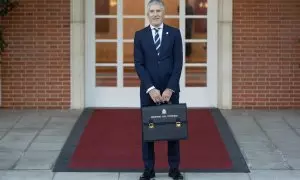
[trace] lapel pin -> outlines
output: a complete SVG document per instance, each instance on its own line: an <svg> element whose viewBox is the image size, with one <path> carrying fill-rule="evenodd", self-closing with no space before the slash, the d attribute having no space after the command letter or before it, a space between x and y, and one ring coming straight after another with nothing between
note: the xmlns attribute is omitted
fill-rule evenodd
<svg viewBox="0 0 300 180"><path fill-rule="evenodd" d="M169 33L170 32L166 32L167 36Z"/></svg>

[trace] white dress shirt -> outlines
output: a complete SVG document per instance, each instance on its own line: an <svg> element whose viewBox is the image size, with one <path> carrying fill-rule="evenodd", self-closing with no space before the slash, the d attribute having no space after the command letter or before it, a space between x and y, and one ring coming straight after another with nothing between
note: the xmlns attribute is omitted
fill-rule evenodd
<svg viewBox="0 0 300 180"><path fill-rule="evenodd" d="M155 28L159 28L159 29L158 33L161 41L162 41L162 37L163 27L163 22L159 27L155 27L150 24L150 25L152 32L153 40L155 43L155 35L156 33Z"/></svg>

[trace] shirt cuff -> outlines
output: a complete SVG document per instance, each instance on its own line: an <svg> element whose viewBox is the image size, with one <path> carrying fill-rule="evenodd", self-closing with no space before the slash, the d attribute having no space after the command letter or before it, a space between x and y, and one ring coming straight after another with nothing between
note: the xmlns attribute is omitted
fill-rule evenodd
<svg viewBox="0 0 300 180"><path fill-rule="evenodd" d="M145 92L148 93L153 89L156 89L154 88L156 87L152 86L149 88L147 88L149 89Z"/></svg>
<svg viewBox="0 0 300 180"><path fill-rule="evenodd" d="M175 91L169 88L167 89L171 90L174 94Z"/></svg>

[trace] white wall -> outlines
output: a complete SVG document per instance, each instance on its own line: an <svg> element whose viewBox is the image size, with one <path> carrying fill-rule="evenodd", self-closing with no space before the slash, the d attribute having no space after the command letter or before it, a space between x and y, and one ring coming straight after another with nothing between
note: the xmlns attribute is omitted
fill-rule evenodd
<svg viewBox="0 0 300 180"><path fill-rule="evenodd" d="M219 25L218 23L219 29L219 41L218 66L219 78L218 83L219 87L218 90L219 94L218 99L218 108L225 109L232 109L232 25L233 9L232 11L233 4L233 0L219 0Z"/></svg>
<svg viewBox="0 0 300 180"><path fill-rule="evenodd" d="M79 109L84 108L84 81L85 73L84 69L85 55L85 32L84 34L85 21L84 10L85 4L84 0L71 0L71 60L70 58L71 64L71 109Z"/></svg>

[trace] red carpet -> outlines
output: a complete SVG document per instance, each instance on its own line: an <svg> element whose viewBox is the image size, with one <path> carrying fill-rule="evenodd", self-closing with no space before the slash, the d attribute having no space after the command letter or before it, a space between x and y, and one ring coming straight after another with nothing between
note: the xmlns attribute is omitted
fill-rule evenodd
<svg viewBox="0 0 300 180"><path fill-rule="evenodd" d="M82 133L76 148L68 162L68 168L74 170L101 170L101 169L109 171L143 170L142 154L141 147L141 129L140 110L136 109L121 109L117 110L107 109L95 109L92 113ZM206 109L194 109L188 111L189 139L181 142L181 169L186 170L221 170L232 169L233 165L232 161L220 134L217 126L210 110ZM155 144L156 160L156 170L168 168L167 157L167 144L164 142L159 142Z"/></svg>

